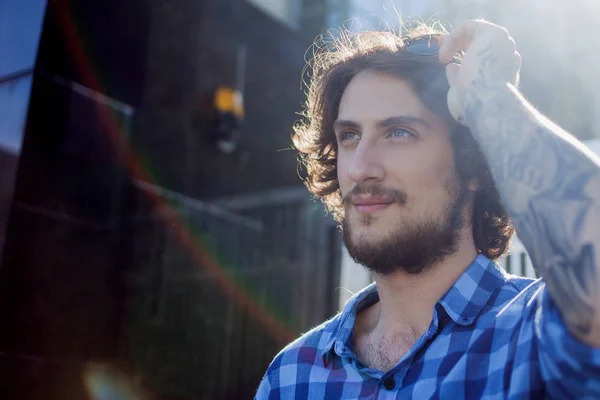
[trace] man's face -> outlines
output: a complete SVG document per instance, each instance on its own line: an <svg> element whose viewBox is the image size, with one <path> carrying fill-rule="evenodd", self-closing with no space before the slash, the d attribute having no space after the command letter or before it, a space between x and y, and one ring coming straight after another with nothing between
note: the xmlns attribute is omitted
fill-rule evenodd
<svg viewBox="0 0 600 400"><path fill-rule="evenodd" d="M345 209L345 217L343 223L344 240L351 255L359 262L377 273L386 274L399 270L415 274L456 251L463 220L463 210L467 195L466 188L456 176L451 142L447 126L439 117L426 108L408 83L397 78L364 70L355 76L348 85L341 98L338 117L334 125L338 146L338 178Z"/></svg>

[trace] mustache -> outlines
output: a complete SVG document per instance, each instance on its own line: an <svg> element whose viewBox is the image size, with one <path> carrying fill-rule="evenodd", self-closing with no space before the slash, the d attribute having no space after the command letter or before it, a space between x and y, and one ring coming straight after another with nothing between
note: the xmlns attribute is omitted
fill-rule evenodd
<svg viewBox="0 0 600 400"><path fill-rule="evenodd" d="M394 202L396 202L402 205L406 203L407 197L406 193L400 190L395 189L387 188L382 185L378 184L374 184L370 185L357 185L343 197L343 205L347 207L352 204L353 200L356 196L363 195L367 195L379 197L386 197L390 198Z"/></svg>

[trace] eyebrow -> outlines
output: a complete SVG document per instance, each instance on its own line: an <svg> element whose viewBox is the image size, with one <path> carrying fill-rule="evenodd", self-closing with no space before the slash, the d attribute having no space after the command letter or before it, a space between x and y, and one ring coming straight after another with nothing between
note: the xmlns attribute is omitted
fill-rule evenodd
<svg viewBox="0 0 600 400"><path fill-rule="evenodd" d="M379 122L376 124L378 128L389 128L394 126L403 125L420 125L425 128L431 129L431 125L425 120L414 116L394 116L396 117L391 117ZM360 125L355 122L347 120L336 120L333 124L333 129L338 130L342 128L348 128L359 129Z"/></svg>

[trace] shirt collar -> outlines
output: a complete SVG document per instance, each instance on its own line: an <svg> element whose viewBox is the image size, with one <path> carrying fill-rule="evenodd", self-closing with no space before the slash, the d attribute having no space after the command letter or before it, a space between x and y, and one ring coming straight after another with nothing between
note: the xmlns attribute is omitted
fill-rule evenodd
<svg viewBox="0 0 600 400"><path fill-rule="evenodd" d="M349 345L358 313L380 300L377 292L375 283L372 283L355 294L347 301L342 312L334 324L331 325L327 337L320 350L320 354L324 357L330 354L331 350L335 348L336 354L341 355L349 350Z"/></svg>
<svg viewBox="0 0 600 400"><path fill-rule="evenodd" d="M445 310L455 323L465 326L472 323L488 302L491 296L501 287L507 282L507 274L495 263L480 253L471 264L460 276L453 285L438 302Z"/></svg>
<svg viewBox="0 0 600 400"><path fill-rule="evenodd" d="M449 316L455 323L465 326L471 324L482 310L494 292L507 281L506 273L495 263L480 253L471 264L437 303L441 305ZM350 352L350 341L358 312L379 301L375 283L373 283L361 290L348 300L341 314L329 328L325 339L320 345L320 354L324 357L328 356L333 348L340 357L346 352Z"/></svg>

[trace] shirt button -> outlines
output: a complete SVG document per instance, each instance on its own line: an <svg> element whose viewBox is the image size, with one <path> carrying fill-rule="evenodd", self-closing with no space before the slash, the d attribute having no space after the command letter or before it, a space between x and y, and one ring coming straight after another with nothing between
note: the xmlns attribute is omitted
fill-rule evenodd
<svg viewBox="0 0 600 400"><path fill-rule="evenodd" d="M391 377L386 378L383 383L385 388L388 390L390 390L394 389L395 385L395 383L394 378L390 376Z"/></svg>

